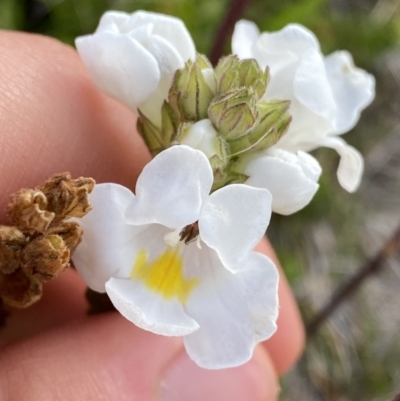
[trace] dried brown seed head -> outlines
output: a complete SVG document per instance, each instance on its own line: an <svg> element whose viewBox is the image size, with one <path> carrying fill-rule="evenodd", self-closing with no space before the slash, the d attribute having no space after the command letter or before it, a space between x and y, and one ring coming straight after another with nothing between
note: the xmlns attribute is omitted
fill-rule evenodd
<svg viewBox="0 0 400 401"><path fill-rule="evenodd" d="M77 222L63 222L56 226L49 229L45 234L55 234L60 236L64 240L65 244L70 251L72 255L76 248L82 240L83 233L83 229L79 225Z"/></svg>
<svg viewBox="0 0 400 401"><path fill-rule="evenodd" d="M59 235L53 234L47 235L47 234L31 241L23 250L21 256L22 266L25 272L43 281L47 281L54 278L69 266L70 256L70 251L63 240Z"/></svg>
<svg viewBox="0 0 400 401"><path fill-rule="evenodd" d="M27 244L27 240L23 233L14 227L0 226L0 272L5 274L9 274L16 270L16 269L20 267L20 252L22 248Z"/></svg>
<svg viewBox="0 0 400 401"><path fill-rule="evenodd" d="M20 252L12 249L8 247L4 243L0 243L0 273L9 274L13 272L20 267Z"/></svg>
<svg viewBox="0 0 400 401"><path fill-rule="evenodd" d="M80 177L76 179L72 179L69 173L65 172L65 173L56 174L48 180L41 186L37 187L37 189L41 190L47 199L48 202L47 209L55 214L55 222L72 217L82 217L92 209L92 205L88 199L88 195L93 189L95 185L95 181L91 178Z"/></svg>
<svg viewBox="0 0 400 401"><path fill-rule="evenodd" d="M44 232L52 222L55 216L55 214L47 210L48 203L45 195L40 190L34 189L21 189L21 190L11 195L10 203L7 205L6 211L15 226L23 232L31 233L36 231L39 232Z"/></svg>
<svg viewBox="0 0 400 401"><path fill-rule="evenodd" d="M10 274L0 274L0 297L4 303L10 306L20 308L25 308L40 300L42 293L42 284L38 279L29 275L20 268Z"/></svg>

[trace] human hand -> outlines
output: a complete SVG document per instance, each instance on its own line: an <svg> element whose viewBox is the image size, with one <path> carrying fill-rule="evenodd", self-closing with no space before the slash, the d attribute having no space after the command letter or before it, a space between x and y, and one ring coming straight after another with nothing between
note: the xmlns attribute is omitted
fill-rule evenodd
<svg viewBox="0 0 400 401"><path fill-rule="evenodd" d="M216 371L205 370L196 366L186 355L179 338L157 336L136 327L115 312L93 317L84 316L87 306L84 297L85 285L74 270L70 270L45 286L43 300L27 310L13 311L5 328L0 330L0 337L6 344L0 351L0 400L10 401L79 400L198 401L240 401L275 400L278 390L277 377L292 365L303 347L304 335L297 308L287 283L283 277L280 282L280 312L277 331L271 339L258 346L251 361L241 367ZM130 110L103 95L94 87L74 50L48 38L20 33L0 32L1 71L0 80L0 117L2 133L0 137L1 211L6 206L10 194L24 187L33 187L58 172L70 171L73 176L91 176L98 182L116 182L133 189L137 177L150 156L142 140L135 132L135 117ZM274 259L274 254L266 240L257 249ZM1 213L0 220L5 222L5 215Z"/></svg>

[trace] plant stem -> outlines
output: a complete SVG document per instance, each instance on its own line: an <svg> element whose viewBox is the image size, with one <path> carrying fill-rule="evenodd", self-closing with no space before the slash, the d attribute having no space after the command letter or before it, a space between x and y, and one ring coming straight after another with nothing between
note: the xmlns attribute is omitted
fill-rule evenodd
<svg viewBox="0 0 400 401"><path fill-rule="evenodd" d="M211 63L215 66L223 54L224 48L226 41L233 31L235 23L241 18L247 6L250 4L251 0L231 0L230 4L225 17L218 29L216 37L215 43L210 53L210 59Z"/></svg>
<svg viewBox="0 0 400 401"><path fill-rule="evenodd" d="M355 294L356 291L366 279L380 271L384 266L384 262L394 256L397 252L400 246L400 225L391 237L384 244L377 254L363 265L348 282L338 288L327 303L306 326L307 339L310 339L314 336L320 327L336 310L342 303ZM400 401L399 397L394 401Z"/></svg>

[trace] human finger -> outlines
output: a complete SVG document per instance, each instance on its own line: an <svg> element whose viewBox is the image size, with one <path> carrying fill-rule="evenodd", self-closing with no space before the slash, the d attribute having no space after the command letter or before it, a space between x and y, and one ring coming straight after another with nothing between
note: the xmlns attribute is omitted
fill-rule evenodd
<svg viewBox="0 0 400 401"><path fill-rule="evenodd" d="M266 254L272 259L278 268L280 273L279 290L279 302L280 306L277 324L278 328L274 335L268 340L263 343L273 362L276 370L280 375L284 373L293 366L303 351L305 342L305 335L304 328L297 304L290 287L287 281L278 259L269 241L266 239L259 244L257 250Z"/></svg>
<svg viewBox="0 0 400 401"><path fill-rule="evenodd" d="M13 347L3 350L0 362L0 399L8 401L15 400L33 401L42 400L62 401L77 400L96 400L179 401L249 401L271 401L276 399L278 388L275 372L266 352L260 348L248 363L239 367L214 371L209 371L199 368L187 357L178 338L157 336L138 329L117 314L109 314L84 320L78 323L51 331Z"/></svg>

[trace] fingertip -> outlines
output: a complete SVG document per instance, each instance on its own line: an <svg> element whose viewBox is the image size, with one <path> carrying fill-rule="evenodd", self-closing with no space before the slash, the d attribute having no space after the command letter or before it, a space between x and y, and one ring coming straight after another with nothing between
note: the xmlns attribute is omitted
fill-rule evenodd
<svg viewBox="0 0 400 401"><path fill-rule="evenodd" d="M37 35L0 31L0 50L2 54L2 73L0 77L0 121L2 125L0 170L2 174L0 205L0 211L6 205L10 194L23 187L32 187L38 185L57 172L70 171L73 176L91 176L99 182L117 182L132 188L143 166L149 159L149 154L143 142L136 132L136 117L131 110L102 94L92 83L75 50L53 39ZM0 220L4 219L1 213Z"/></svg>
<svg viewBox="0 0 400 401"><path fill-rule="evenodd" d="M279 392L278 378L274 366L265 349L257 347L251 360L245 364L234 368L215 370L209 370L201 368L191 361L184 350L177 354L164 369L161 375L154 399L158 401L202 401L206 400L213 401L275 401Z"/></svg>
<svg viewBox="0 0 400 401"><path fill-rule="evenodd" d="M87 318L32 338L22 343L3 349L0 361L0 399L32 401L41 400L61 400L65 401L82 400L126 401L134 399L141 400L150 400L160 370L178 352L182 345L179 338L169 338L152 334L139 329L116 313Z"/></svg>
<svg viewBox="0 0 400 401"><path fill-rule="evenodd" d="M279 294L280 308L277 323L278 328L274 335L268 340L263 343L271 358L278 374L281 375L288 371L296 362L302 353L305 345L305 330L297 304L290 287L283 272L276 255L268 240L265 238L257 248L258 251L264 253L272 259L278 268L280 273L279 289L278 290Z"/></svg>
<svg viewBox="0 0 400 401"><path fill-rule="evenodd" d="M6 321L6 325L0 329L0 336L8 344L19 342L27 338L41 333L76 319L83 318L86 314L88 307L85 297L86 286L75 270L69 269L53 280L45 284L42 298L34 305L26 309L19 309L13 308Z"/></svg>

